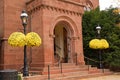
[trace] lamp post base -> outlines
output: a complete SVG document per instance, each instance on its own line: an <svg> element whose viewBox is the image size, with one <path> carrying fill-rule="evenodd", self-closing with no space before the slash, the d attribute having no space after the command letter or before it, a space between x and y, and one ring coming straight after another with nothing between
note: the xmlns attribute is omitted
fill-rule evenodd
<svg viewBox="0 0 120 80"><path fill-rule="evenodd" d="M23 77L28 76L29 76L29 72L27 67L23 69Z"/></svg>

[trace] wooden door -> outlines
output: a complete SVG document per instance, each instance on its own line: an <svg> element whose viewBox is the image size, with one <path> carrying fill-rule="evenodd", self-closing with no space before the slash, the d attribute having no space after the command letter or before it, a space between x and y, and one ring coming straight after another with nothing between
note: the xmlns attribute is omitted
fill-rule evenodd
<svg viewBox="0 0 120 80"><path fill-rule="evenodd" d="M63 34L64 46L64 63L67 63L68 61L68 52L67 39L67 31L64 27L63 29Z"/></svg>

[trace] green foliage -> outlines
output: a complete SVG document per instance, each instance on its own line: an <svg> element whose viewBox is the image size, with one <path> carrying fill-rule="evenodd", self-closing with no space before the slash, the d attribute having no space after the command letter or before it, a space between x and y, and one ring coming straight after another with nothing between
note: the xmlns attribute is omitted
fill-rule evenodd
<svg viewBox="0 0 120 80"><path fill-rule="evenodd" d="M98 26L98 24L102 27L101 34L101 38L103 38L107 40L110 46L110 48L106 50L103 50L102 53L102 60L105 61L106 64L104 64L110 67L110 68L115 67L119 67L120 69L120 31L119 27L116 26L116 23L120 22L120 15L118 14L114 14L113 12L114 8L111 8L105 11L99 11L99 8L98 8L94 10L92 10L89 12L85 12L85 15L84 13L82 22L83 30L83 43L84 51L84 55L88 57L98 61L99 59L99 55L97 53L99 52L96 50L90 49L89 46L89 42L90 40L95 38L97 37L96 26Z"/></svg>

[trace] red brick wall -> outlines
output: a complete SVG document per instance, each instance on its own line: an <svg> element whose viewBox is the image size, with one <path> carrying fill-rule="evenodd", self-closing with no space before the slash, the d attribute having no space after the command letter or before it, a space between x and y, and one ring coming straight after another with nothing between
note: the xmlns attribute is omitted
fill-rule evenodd
<svg viewBox="0 0 120 80"><path fill-rule="evenodd" d="M3 37L3 33L4 29L3 31L4 21L4 4L3 6L4 2L3 0L0 0L0 37Z"/></svg>
<svg viewBox="0 0 120 80"><path fill-rule="evenodd" d="M31 27L31 31L35 32L39 34L42 40L42 43L40 47L33 47L32 50L32 54L33 52L32 57L32 63L37 64L43 64L44 62L44 54L43 49L44 51L43 45L44 41L43 40L43 30L42 17L42 11L40 10L35 12L31 14L30 13L31 20L30 21Z"/></svg>
<svg viewBox="0 0 120 80"><path fill-rule="evenodd" d="M3 30L4 27L4 4L3 6L4 2L3 0L0 0L0 38L4 38L3 37L4 28ZM0 44L0 62L1 66L0 64L0 69L2 69L2 65L4 60L3 55L4 57L3 52L4 54L3 49L3 47L1 41Z"/></svg>
<svg viewBox="0 0 120 80"><path fill-rule="evenodd" d="M41 36L42 40L42 45L39 47L33 47L32 50L30 50L29 46L27 50L28 57L28 61L30 60L31 56L31 51L32 51L32 63L37 64L49 64L53 63L54 59L53 52L53 31L56 24L57 26L57 23L63 20L64 21L68 23L69 23L70 26L69 27L71 31L72 35L71 35L73 47L72 54L73 52L73 56L76 52L79 55L78 60L80 63L84 63L83 51L82 34L82 27L81 20L83 12L83 6L79 5L81 4L75 4L77 3L71 4L72 3L56 0L30 0L32 2L27 3L27 8L25 2L29 0L0 0L0 30L4 31L4 35L3 38L6 39L2 41L1 50L0 48L0 53L5 53L0 55L0 64L4 63L4 68L20 68L23 64L23 47L19 48L20 47L12 47L9 45L8 44L7 39L12 32L19 31L23 32L23 27L21 23L20 15L22 10L25 9L27 9L29 14L29 23L27 27L27 32L31 31L29 30L36 32ZM97 4L97 3L93 1L93 3ZM46 6L44 6L40 4L44 4ZM75 1L80 1L78 0L72 0ZM4 29L4 30L1 29L5 28Z"/></svg>
<svg viewBox="0 0 120 80"><path fill-rule="evenodd" d="M80 0L74 0L72 1L79 2L80 2Z"/></svg>
<svg viewBox="0 0 120 80"><path fill-rule="evenodd" d="M35 1L32 2L27 5L27 8L30 13L31 17L31 23L32 31L38 32L41 35L42 39L42 44L41 48L37 54L37 52L33 53L33 59L33 63L37 63L36 64L45 62L45 66L47 64L52 64L54 61L54 47L53 38L49 35L53 35L54 29L58 22L59 23L61 21L65 21L69 23L71 25L69 26L73 32L71 38L72 36L72 45L73 43L72 50L72 55L76 55L74 54L77 53L79 54L78 60L80 63L84 63L83 57L83 53L82 38L82 31L81 20L83 12L83 11L82 7L74 4L72 4L62 1L43 0L43 2ZM35 53L37 56L34 55ZM70 7L65 7L68 6ZM44 5L41 5L42 4Z"/></svg>
<svg viewBox="0 0 120 80"><path fill-rule="evenodd" d="M4 7L4 19L3 17L4 21L4 38L7 39L12 32L21 31L22 31L23 28L21 24L20 15L22 10L25 9L25 0L19 0L21 1L17 0L4 0L4 5L3 3ZM19 48L11 47L5 39L2 43L2 45L4 48L4 68L17 68L17 66L23 64L23 48Z"/></svg>

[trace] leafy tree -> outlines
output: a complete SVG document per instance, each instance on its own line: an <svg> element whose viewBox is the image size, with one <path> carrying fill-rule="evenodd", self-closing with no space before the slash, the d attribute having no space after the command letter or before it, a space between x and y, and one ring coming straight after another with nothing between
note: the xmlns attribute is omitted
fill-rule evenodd
<svg viewBox="0 0 120 80"><path fill-rule="evenodd" d="M98 50L94 50L89 48L89 41L92 39L97 38L96 27L96 26L100 25L102 27L101 34L101 38L103 38L107 40L110 46L110 48L105 50L102 50L102 60L106 62L105 63L104 66L109 67L112 69L117 68L119 68L120 71L120 30L118 26L115 25L119 23L120 23L119 18L120 20L120 15L112 12L114 11L112 10L115 10L115 8L111 8L107 10L103 11L100 11L98 7L97 9L85 12L85 15L84 13L82 22L83 30L83 40L84 54L85 56L93 59L97 61L99 61L99 57ZM92 64L99 65L92 62L90 63Z"/></svg>

